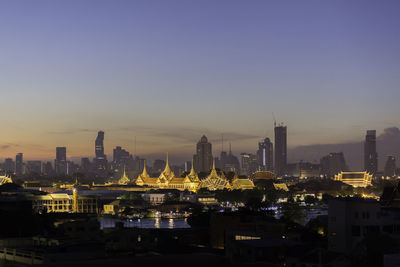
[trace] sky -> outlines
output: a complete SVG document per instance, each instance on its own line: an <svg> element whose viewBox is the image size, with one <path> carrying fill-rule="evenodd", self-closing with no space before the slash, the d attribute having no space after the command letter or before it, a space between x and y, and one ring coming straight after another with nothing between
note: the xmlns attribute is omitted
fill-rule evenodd
<svg viewBox="0 0 400 267"><path fill-rule="evenodd" d="M225 150L230 142L234 153L255 152L258 141L265 137L273 137L273 112L277 121L288 125L288 146L294 149L299 146L359 142L364 138L366 129L375 129L381 134L387 127L399 127L400 69L400 2L396 0L388 1L339 1L285 1L227 1L213 0L191 1L159 0L134 1L112 0L32 1L6 0L0 2L0 89L1 105L0 158L14 157L17 152L23 152L25 159L55 159L55 146L66 146L70 158L94 155L94 141L98 130L105 131L106 153L110 155L117 144L142 156L162 155L168 151L172 160L189 158L195 151L195 144L205 133L213 144L214 154L220 153L222 134L225 141Z"/></svg>

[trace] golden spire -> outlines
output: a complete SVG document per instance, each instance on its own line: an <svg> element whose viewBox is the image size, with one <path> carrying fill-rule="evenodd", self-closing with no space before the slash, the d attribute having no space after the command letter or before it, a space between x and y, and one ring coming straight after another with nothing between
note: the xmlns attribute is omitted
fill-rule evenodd
<svg viewBox="0 0 400 267"><path fill-rule="evenodd" d="M144 160L144 166L143 171L141 175L143 177L148 177L148 175L146 167L146 160Z"/></svg>
<svg viewBox="0 0 400 267"><path fill-rule="evenodd" d="M166 164L165 168L163 172L166 173L170 173L171 171L170 167L169 166L168 153L167 151L166 160Z"/></svg>
<svg viewBox="0 0 400 267"><path fill-rule="evenodd" d="M217 176L217 172L215 168L215 159L213 159L213 164L212 169L210 175L211 176Z"/></svg>
<svg viewBox="0 0 400 267"><path fill-rule="evenodd" d="M190 170L189 176L194 176L195 174L193 161L192 159L191 168L191 172Z"/></svg>

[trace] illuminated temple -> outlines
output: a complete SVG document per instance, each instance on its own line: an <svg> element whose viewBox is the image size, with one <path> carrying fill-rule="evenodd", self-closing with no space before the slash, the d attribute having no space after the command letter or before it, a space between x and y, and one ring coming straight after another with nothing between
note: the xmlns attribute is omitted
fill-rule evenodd
<svg viewBox="0 0 400 267"><path fill-rule="evenodd" d="M13 183L12 179L6 175L4 176L0 176L0 185L2 185L8 183Z"/></svg>
<svg viewBox="0 0 400 267"><path fill-rule="evenodd" d="M370 185L372 185L372 175L366 172L342 172L334 176L336 181L341 181L354 187L366 187Z"/></svg>
<svg viewBox="0 0 400 267"><path fill-rule="evenodd" d="M166 165L165 168L158 177L152 177L147 173L146 164L144 164L143 172L139 175L135 182L136 185L141 186L146 186L161 189L169 189L186 190L195 192L201 188L206 188L210 191L228 189L237 189L241 190L254 188L254 184L250 179L244 178L240 178L236 175L230 183L223 173L218 174L215 168L215 164L214 163L210 173L204 180L200 180L192 165L190 173L183 177L176 177L174 173L170 168L167 155ZM124 176L119 180L120 184L127 184L128 179L124 170Z"/></svg>

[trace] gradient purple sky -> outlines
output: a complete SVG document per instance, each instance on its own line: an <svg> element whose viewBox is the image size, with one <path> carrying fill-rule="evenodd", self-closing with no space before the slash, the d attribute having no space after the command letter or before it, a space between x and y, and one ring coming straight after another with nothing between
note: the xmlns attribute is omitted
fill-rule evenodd
<svg viewBox="0 0 400 267"><path fill-rule="evenodd" d="M114 146L121 145L133 152L133 138L137 137L137 153L141 155L159 154L169 151L172 157L187 157L194 153L196 142L204 133L214 142L214 153L219 153L221 133L232 143L233 152L255 152L259 139L273 135L272 112L288 126L288 146L293 147L301 145L350 142L362 140L367 129L376 129L381 133L385 127L399 127L400 71L400 1L347 1L220 1L216 0L204 1L119 1L86 0L74 1L10 1L0 1L0 85L2 104L0 140L0 158L14 157L16 152L24 152L26 158L54 159L56 146L67 146L69 157L93 156L94 139L98 130L106 131L106 152L110 154Z"/></svg>

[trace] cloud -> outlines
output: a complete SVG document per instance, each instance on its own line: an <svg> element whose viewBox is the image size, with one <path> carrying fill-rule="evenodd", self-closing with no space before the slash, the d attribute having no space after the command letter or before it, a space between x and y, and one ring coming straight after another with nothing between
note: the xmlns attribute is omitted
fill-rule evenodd
<svg viewBox="0 0 400 267"><path fill-rule="evenodd" d="M363 160L364 146L364 141L338 144L321 144L301 146L288 150L289 162L296 162L302 160L315 162L319 162L320 158L332 152L343 152L346 160L351 169L356 170L362 170L364 166ZM386 128L377 138L378 164L379 171L383 169L388 155L395 155L399 160L400 152L400 129L396 127L392 127L390 128Z"/></svg>
<svg viewBox="0 0 400 267"><path fill-rule="evenodd" d="M96 132L99 130L91 129L87 129L83 128L81 129L68 129L60 131L49 131L46 133L53 135L66 135L77 134L91 132Z"/></svg>

